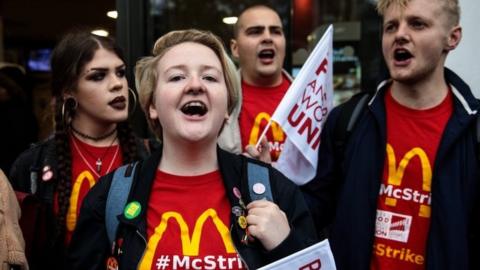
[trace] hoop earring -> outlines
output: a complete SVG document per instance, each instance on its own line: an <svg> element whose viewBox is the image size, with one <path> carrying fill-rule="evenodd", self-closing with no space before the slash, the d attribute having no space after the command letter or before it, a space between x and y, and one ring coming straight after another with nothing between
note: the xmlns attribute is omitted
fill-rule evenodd
<svg viewBox="0 0 480 270"><path fill-rule="evenodd" d="M135 91L131 88L129 87L128 89L131 94L133 98L133 104L132 108L129 112L129 115L131 115L135 112L137 104L137 97Z"/></svg>
<svg viewBox="0 0 480 270"><path fill-rule="evenodd" d="M61 110L62 116L62 120L65 126L67 127L70 116L70 113L76 110L78 106L78 103L75 98L71 97L67 97L69 98L64 99ZM67 112L69 115L67 116L66 117Z"/></svg>

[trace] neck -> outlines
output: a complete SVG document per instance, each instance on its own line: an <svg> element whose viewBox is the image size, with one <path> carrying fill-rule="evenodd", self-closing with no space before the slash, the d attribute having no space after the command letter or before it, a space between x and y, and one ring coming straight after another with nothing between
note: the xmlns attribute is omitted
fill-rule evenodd
<svg viewBox="0 0 480 270"><path fill-rule="evenodd" d="M108 146L117 144L112 142L117 136L117 124L113 123L104 125L96 125L92 123L85 124L85 122L77 121L73 118L71 125L71 132L75 137L84 142L94 146Z"/></svg>
<svg viewBox="0 0 480 270"><path fill-rule="evenodd" d="M260 87L275 87L281 84L283 76L281 72L277 74L270 76L264 76L258 75L254 76L250 76L246 74L242 74L242 80L246 83L253 86Z"/></svg>
<svg viewBox="0 0 480 270"><path fill-rule="evenodd" d="M404 106L414 109L422 110L434 107L440 104L444 99L448 93L448 86L444 79L443 68L441 73L434 77L417 81L412 83L406 82L393 81L392 88L392 97L398 102Z"/></svg>
<svg viewBox="0 0 480 270"><path fill-rule="evenodd" d="M214 171L218 169L218 163L216 149L216 140L212 143L195 142L193 143L177 142L165 141L164 139L161 161L159 165L159 169L170 174L186 176L192 176L199 175Z"/></svg>

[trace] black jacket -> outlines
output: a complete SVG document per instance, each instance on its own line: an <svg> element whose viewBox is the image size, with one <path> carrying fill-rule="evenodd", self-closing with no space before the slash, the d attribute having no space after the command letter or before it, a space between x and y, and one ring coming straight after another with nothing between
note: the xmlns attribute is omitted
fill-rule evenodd
<svg viewBox="0 0 480 270"><path fill-rule="evenodd" d="M303 188L317 196L318 202L315 215L321 226L330 228L329 240L338 270L368 270L372 253L377 205L386 152L386 118L384 97L389 85L388 81L384 81L379 87L374 97L370 99L367 107L360 116L353 131L348 140L343 157L343 162L336 160L335 149L335 129L342 107L334 109L329 116L322 133L317 177ZM454 104L453 111L443 133L432 169L432 184L431 221L426 245L425 270L443 269L454 270L480 269L480 204L480 188L479 151L476 136L476 121L480 107L480 103L473 95L469 87L454 73L446 68L445 79L452 89Z"/></svg>
<svg viewBox="0 0 480 270"><path fill-rule="evenodd" d="M290 223L291 233L278 247L268 253L257 241L247 246L239 242L244 233L236 221L238 219L231 213L231 232L232 240L239 254L250 269L255 269L316 243L316 235L311 217L308 211L302 195L296 185L291 182L280 173L269 166L271 186L274 201L285 213ZM95 186L91 190L84 200L78 222L69 249L68 259L69 269L105 269L105 259L111 254L105 227L105 211L106 201L113 173L107 175ZM136 269L147 245L146 226L146 212L150 191L161 156L161 150L142 163L136 173L129 196L128 202L135 201L139 202L141 206L141 212L136 218L128 220L122 215L118 216L120 223L118 237L123 238L123 249L118 258L120 269ZM218 148L217 152L220 171L227 191L227 195L232 207L238 204L238 200L233 193L233 187L239 187L242 193L247 195L245 199L245 205L250 202L246 176L246 157L232 154ZM250 160L257 163L261 162Z"/></svg>
<svg viewBox="0 0 480 270"><path fill-rule="evenodd" d="M19 156L13 165L11 170L9 179L14 190L35 195L33 197L37 203L38 212L35 218L29 217L27 221L33 220L38 224L26 224L28 233L24 229L24 234L31 235L25 238L26 242L27 257L31 270L42 269L64 269L64 262L66 251L63 240L55 241L56 229L56 219L53 209L53 200L56 187L56 176L58 172L57 159L54 139L52 137L44 141L34 145ZM145 146L143 140L137 139L137 144L138 154L141 159L145 159L148 155L148 151ZM53 173L53 178L48 181L42 181L42 170L45 166L49 166ZM152 141L149 146L153 149L159 145Z"/></svg>

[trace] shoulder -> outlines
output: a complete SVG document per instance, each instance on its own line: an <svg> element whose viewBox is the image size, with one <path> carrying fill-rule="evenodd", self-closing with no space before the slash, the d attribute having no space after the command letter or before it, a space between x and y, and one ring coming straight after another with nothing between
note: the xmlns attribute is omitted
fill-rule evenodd
<svg viewBox="0 0 480 270"><path fill-rule="evenodd" d="M294 79L285 69L282 69L282 74L287 82L290 83L292 83Z"/></svg>
<svg viewBox="0 0 480 270"><path fill-rule="evenodd" d="M0 170L0 206L1 212L5 213L5 210L7 210L7 208L15 207L16 212L18 208L18 204L12 188L6 176L2 170Z"/></svg>
<svg viewBox="0 0 480 270"><path fill-rule="evenodd" d="M9 184L7 178L3 172L4 171L0 170L0 209L3 209L3 201L6 196L7 192L9 192Z"/></svg>
<svg viewBox="0 0 480 270"><path fill-rule="evenodd" d="M348 100L332 109L328 116L326 125L328 130L328 127L337 126L337 124L331 124L334 123L340 122L340 126L344 129L346 129L353 116L354 122L359 115L363 112L374 95L374 92L363 91L354 95Z"/></svg>
<svg viewBox="0 0 480 270"><path fill-rule="evenodd" d="M217 146L217 155L219 163L220 168L221 170L225 170L227 172L232 169L235 168L240 168L243 163L247 157L241 154L233 153L224 149L218 145Z"/></svg>
<svg viewBox="0 0 480 270"><path fill-rule="evenodd" d="M47 153L46 149L47 150L50 150L54 145L54 141L53 137L50 138L44 141L36 143L31 145L30 148L21 153L16 160L16 162L19 161L33 159L33 157L37 155L41 155L40 158L44 157Z"/></svg>
<svg viewBox="0 0 480 270"><path fill-rule="evenodd" d="M52 161L50 166L53 166L54 152L54 143L53 136L45 141L34 144L28 149L19 155L13 164L10 171L10 180L15 190L18 190L28 192L29 186L29 176L31 170L36 170L40 171L42 166L46 163L47 157L51 157Z"/></svg>

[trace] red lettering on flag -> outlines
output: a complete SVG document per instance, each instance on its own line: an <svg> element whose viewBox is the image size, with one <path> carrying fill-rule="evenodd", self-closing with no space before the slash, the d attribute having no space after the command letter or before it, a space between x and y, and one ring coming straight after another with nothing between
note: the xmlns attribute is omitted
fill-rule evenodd
<svg viewBox="0 0 480 270"><path fill-rule="evenodd" d="M317 69L315 73L317 76L322 72L327 73L327 69L328 61L326 57L322 62Z"/></svg>
<svg viewBox="0 0 480 270"><path fill-rule="evenodd" d="M318 259L315 260L307 264L300 267L299 270L317 270L321 269L321 261Z"/></svg>

